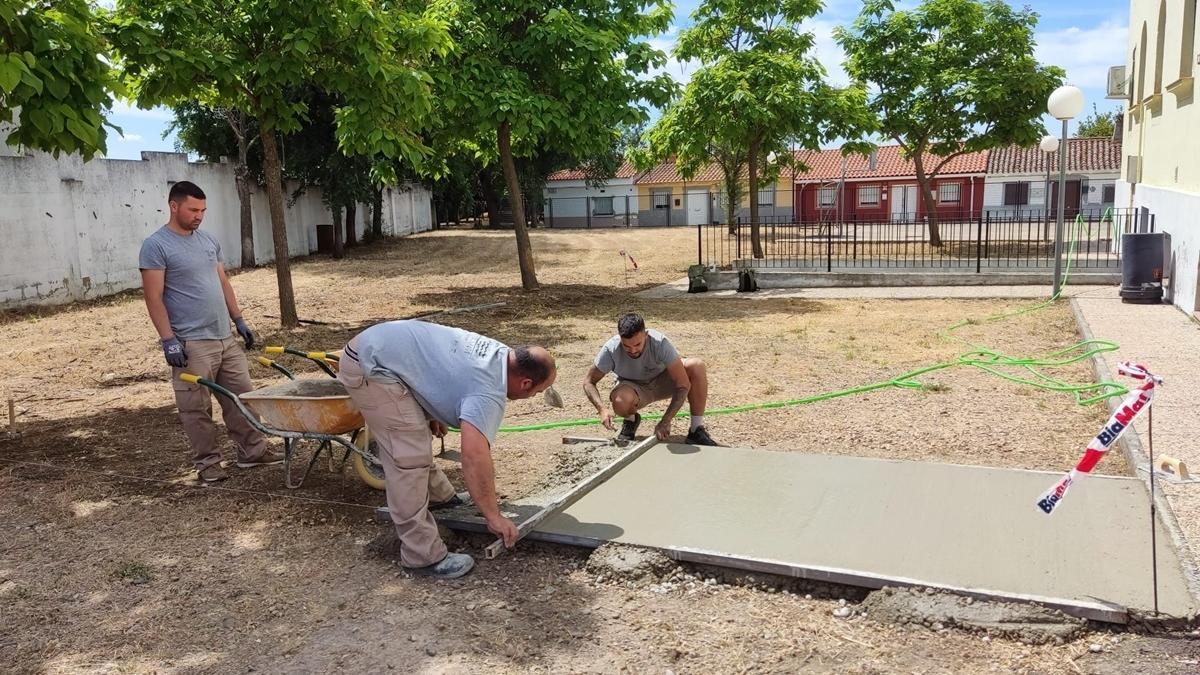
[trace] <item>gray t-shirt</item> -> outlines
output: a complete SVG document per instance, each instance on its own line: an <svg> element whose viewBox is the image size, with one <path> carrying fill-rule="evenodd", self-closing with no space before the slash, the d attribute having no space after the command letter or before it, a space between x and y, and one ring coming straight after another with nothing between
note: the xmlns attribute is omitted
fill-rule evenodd
<svg viewBox="0 0 1200 675"><path fill-rule="evenodd" d="M352 350L368 380L391 382L398 381L404 383L428 415L447 425L460 426L461 421L469 422L493 442L502 422L507 402L507 363L509 348L495 340L460 329L414 320L403 320L376 324L356 336Z"/></svg>
<svg viewBox="0 0 1200 675"><path fill-rule="evenodd" d="M215 265L222 261L220 246L215 237L201 230L195 230L189 235L180 235L164 225L144 240L139 257L139 268L145 270L165 270L164 300L172 330L179 340L221 340L230 336L230 317Z"/></svg>
<svg viewBox="0 0 1200 675"><path fill-rule="evenodd" d="M668 366L680 357L677 351L666 336L655 330L646 330L647 336L643 351L637 358L630 357L621 346L620 336L614 336L601 348L594 361L594 366L603 373L615 373L620 380L646 384L665 371Z"/></svg>

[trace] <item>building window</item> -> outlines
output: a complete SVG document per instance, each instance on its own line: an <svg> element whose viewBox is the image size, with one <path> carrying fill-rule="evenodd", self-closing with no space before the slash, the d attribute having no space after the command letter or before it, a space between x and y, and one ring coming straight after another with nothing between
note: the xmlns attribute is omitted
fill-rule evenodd
<svg viewBox="0 0 1200 675"><path fill-rule="evenodd" d="M662 191L656 191L652 192L652 205L654 209L669 209L671 194L669 190Z"/></svg>
<svg viewBox="0 0 1200 675"><path fill-rule="evenodd" d="M1197 0L1185 0L1184 6L1183 33L1180 56L1180 78L1191 77L1193 73L1193 66L1195 55L1195 28Z"/></svg>
<svg viewBox="0 0 1200 675"><path fill-rule="evenodd" d="M773 186L769 187L761 188L758 193L758 206L774 206L775 202L775 191Z"/></svg>
<svg viewBox="0 0 1200 675"><path fill-rule="evenodd" d="M939 184L938 193L938 201L942 203L951 203L956 204L961 202L961 183L955 182L951 183L943 183Z"/></svg>
<svg viewBox="0 0 1200 675"><path fill-rule="evenodd" d="M876 185L861 185L857 187L858 206L878 206L880 202L880 187Z"/></svg>
<svg viewBox="0 0 1200 675"><path fill-rule="evenodd" d="M1156 48L1154 71L1154 94L1161 94L1163 82L1164 53L1165 47L1166 13L1166 5L1165 0L1160 4L1157 27Z"/></svg>
<svg viewBox="0 0 1200 675"><path fill-rule="evenodd" d="M1109 204L1115 202L1115 184L1106 184L1102 186L1102 203Z"/></svg>
<svg viewBox="0 0 1200 675"><path fill-rule="evenodd" d="M1004 184L1004 206L1021 206L1028 205L1029 182L1012 182Z"/></svg>
<svg viewBox="0 0 1200 675"><path fill-rule="evenodd" d="M606 197L597 197L593 198L593 215L604 216L609 216L614 215L613 197L610 196Z"/></svg>
<svg viewBox="0 0 1200 675"><path fill-rule="evenodd" d="M821 187L818 192L818 206L823 207L830 207L834 205L836 201L836 197L837 187Z"/></svg>

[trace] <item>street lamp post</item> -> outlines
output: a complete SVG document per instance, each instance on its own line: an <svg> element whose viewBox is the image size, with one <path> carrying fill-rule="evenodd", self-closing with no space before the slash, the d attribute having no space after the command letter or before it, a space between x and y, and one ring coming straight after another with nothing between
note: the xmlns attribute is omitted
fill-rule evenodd
<svg viewBox="0 0 1200 675"><path fill-rule="evenodd" d="M1051 193L1050 170L1052 154L1058 150L1060 144L1058 138L1052 135L1048 134L1044 135L1040 143L1040 149L1046 153L1046 179L1044 185L1044 230L1043 234L1044 240L1049 240L1050 206Z"/></svg>
<svg viewBox="0 0 1200 675"><path fill-rule="evenodd" d="M1055 257L1053 297L1057 298L1061 291L1062 251L1063 247L1065 208L1066 159L1066 150L1069 120L1081 113L1084 105L1084 96L1082 90L1072 85L1065 85L1056 89L1048 98L1047 109L1051 115L1062 122L1061 142L1058 149L1059 154L1058 213L1054 253Z"/></svg>

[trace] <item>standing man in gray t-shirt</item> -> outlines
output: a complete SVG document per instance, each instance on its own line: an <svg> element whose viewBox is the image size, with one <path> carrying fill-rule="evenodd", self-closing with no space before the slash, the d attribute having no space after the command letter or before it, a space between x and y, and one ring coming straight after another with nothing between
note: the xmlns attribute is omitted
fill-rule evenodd
<svg viewBox="0 0 1200 675"><path fill-rule="evenodd" d="M554 359L545 348L528 346L508 347L487 337L456 328L418 321L391 321L367 328L346 345L337 375L363 415L379 453L385 475L388 507L401 547L400 564L419 573L443 579L456 578L469 572L474 562L468 554L448 553L429 508L462 503L443 472L432 462L432 437L445 435L449 426L460 427L463 477L471 497L491 530L511 548L519 534L515 525L501 514L497 501L491 447L498 433L508 400L529 398L551 387L557 374Z"/></svg>
<svg viewBox="0 0 1200 675"><path fill-rule="evenodd" d="M691 420L685 443L693 445L718 446L705 429L703 417L707 400L707 376L705 364L699 358L682 358L666 336L655 330L647 330L643 318L635 313L627 313L618 319L618 333L601 348L585 379L584 393L597 409L606 428L614 431L613 414L625 418L618 439L622 441L632 441L642 418L637 411L655 401L671 399L662 419L656 426L655 433L660 440L666 440L671 432L671 424L686 399L690 406ZM610 394L611 409L604 403L596 385L609 373L616 373L617 383Z"/></svg>
<svg viewBox="0 0 1200 675"><path fill-rule="evenodd" d="M230 330L231 319L247 349L253 346L255 337L243 317L222 262L220 246L214 237L199 229L206 210L206 196L200 188L189 181L175 183L168 194L169 222L144 240L139 258L145 301L168 364L172 367L172 381L181 422L191 447L191 458L201 482L210 483L226 479L217 445L209 391L200 385L181 381L179 375L186 372L217 382L238 395L252 389L245 352ZM262 434L255 430L231 402L221 399L225 425L238 447L237 467L246 468L283 462L282 454L269 448Z"/></svg>

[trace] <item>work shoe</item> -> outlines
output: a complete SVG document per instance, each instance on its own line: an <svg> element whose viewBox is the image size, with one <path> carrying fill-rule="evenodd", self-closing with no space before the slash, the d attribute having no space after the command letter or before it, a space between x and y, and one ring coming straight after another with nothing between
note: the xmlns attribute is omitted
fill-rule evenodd
<svg viewBox="0 0 1200 675"><path fill-rule="evenodd" d="M219 482L228 479L228 474L219 463L208 466L198 472L198 477L201 483L207 484Z"/></svg>
<svg viewBox="0 0 1200 675"><path fill-rule="evenodd" d="M704 425L690 431L685 440L685 444L700 446L724 447L711 438Z"/></svg>
<svg viewBox="0 0 1200 675"><path fill-rule="evenodd" d="M431 502L428 508L431 510L436 510L452 508L471 504L470 492L464 491L457 493L447 500L439 502Z"/></svg>
<svg viewBox="0 0 1200 675"><path fill-rule="evenodd" d="M439 563L417 568L405 567L410 572L417 575L446 580L459 578L468 573L474 567L474 560L470 555L457 553L449 553Z"/></svg>
<svg viewBox="0 0 1200 675"><path fill-rule="evenodd" d="M616 439L621 442L630 442L634 440L636 432L641 420L640 413L636 413L631 417L625 418L620 431Z"/></svg>
<svg viewBox="0 0 1200 675"><path fill-rule="evenodd" d="M255 459L238 460L236 464L237 468L251 468L261 466L280 464L284 461L285 457L284 453L274 450L269 449L259 457Z"/></svg>

